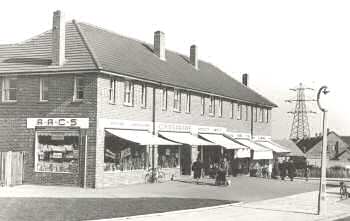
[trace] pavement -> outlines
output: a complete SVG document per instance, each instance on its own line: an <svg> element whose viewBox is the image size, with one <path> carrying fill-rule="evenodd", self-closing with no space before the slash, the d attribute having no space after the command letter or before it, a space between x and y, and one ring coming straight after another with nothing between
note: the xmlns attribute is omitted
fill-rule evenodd
<svg viewBox="0 0 350 221"><path fill-rule="evenodd" d="M262 221L266 220L271 221L290 221L295 221L334 220L350 216L350 206L341 202L337 193L339 188L329 188L327 191L327 215L321 216L317 214L317 204L318 192L316 191L299 194L254 202L242 203L235 203L227 205L195 209L169 212L136 216L119 218L105 219L102 221L140 221L138 220L146 221L151 220L153 221L168 220L166 221L191 220L211 221L216 220L224 221L233 220L238 221L257 220Z"/></svg>

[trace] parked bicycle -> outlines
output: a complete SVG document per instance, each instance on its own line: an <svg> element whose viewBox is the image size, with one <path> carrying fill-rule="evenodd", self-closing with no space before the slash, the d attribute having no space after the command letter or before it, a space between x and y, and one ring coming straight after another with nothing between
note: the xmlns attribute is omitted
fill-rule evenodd
<svg viewBox="0 0 350 221"><path fill-rule="evenodd" d="M145 176L145 183L153 183L164 182L165 180L165 173L158 168L149 168Z"/></svg>
<svg viewBox="0 0 350 221"><path fill-rule="evenodd" d="M340 181L340 195L341 199L347 199L349 196L349 194L347 190L347 187L344 181Z"/></svg>

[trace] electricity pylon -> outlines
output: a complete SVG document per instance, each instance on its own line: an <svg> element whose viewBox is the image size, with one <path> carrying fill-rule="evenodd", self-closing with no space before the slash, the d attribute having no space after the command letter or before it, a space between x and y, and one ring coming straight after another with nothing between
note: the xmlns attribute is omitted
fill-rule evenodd
<svg viewBox="0 0 350 221"><path fill-rule="evenodd" d="M293 120L291 129L290 134L290 139L294 139L298 140L303 138L310 137L310 129L308 119L308 114L313 114L317 112L307 110L306 102L315 101L317 100L313 99L306 99L305 96L305 91L308 90L314 90L314 89L306 87L301 83L300 83L298 87L290 89L291 90L297 92L297 94L296 99L290 99L285 101L290 103L295 102L295 107L294 111L290 111L287 113L293 114Z"/></svg>

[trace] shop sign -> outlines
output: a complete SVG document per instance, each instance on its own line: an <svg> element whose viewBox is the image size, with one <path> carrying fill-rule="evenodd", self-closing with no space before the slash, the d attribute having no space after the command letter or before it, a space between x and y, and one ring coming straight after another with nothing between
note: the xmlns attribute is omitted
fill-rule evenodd
<svg viewBox="0 0 350 221"><path fill-rule="evenodd" d="M265 136L259 135L261 136L253 136L253 140L264 141L264 140L268 141L272 139L271 136Z"/></svg>
<svg viewBox="0 0 350 221"><path fill-rule="evenodd" d="M44 127L76 127L85 128L85 129L89 128L89 119L87 118L27 118L27 128Z"/></svg>
<svg viewBox="0 0 350 221"><path fill-rule="evenodd" d="M144 121L138 121L120 120L104 119L100 119L99 124L99 128L106 128L123 129L127 129L144 130L151 131L152 129L152 122Z"/></svg>
<svg viewBox="0 0 350 221"><path fill-rule="evenodd" d="M199 127L198 128L198 133L211 133L222 134L226 132L226 128L220 127L207 127L201 126Z"/></svg>
<svg viewBox="0 0 350 221"><path fill-rule="evenodd" d="M63 155L61 154L63 153L58 153L54 152L52 156L52 158L57 159L61 159Z"/></svg>
<svg viewBox="0 0 350 221"><path fill-rule="evenodd" d="M225 134L235 139L240 139L238 138L245 139L251 139L251 135L248 133L238 133L232 132L228 132Z"/></svg>
<svg viewBox="0 0 350 221"><path fill-rule="evenodd" d="M159 130L157 131L162 131L179 132L191 132L192 125L183 124L165 123L156 123L156 128Z"/></svg>

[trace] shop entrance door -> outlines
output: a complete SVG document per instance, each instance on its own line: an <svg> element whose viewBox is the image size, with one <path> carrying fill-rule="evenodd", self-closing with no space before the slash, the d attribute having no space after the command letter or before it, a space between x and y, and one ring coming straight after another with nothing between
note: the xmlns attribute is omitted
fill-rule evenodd
<svg viewBox="0 0 350 221"><path fill-rule="evenodd" d="M180 147L180 159L181 175L191 175L191 147L186 145L182 147Z"/></svg>
<svg viewBox="0 0 350 221"><path fill-rule="evenodd" d="M23 162L24 152L14 152L10 151L8 152L0 152L0 182L2 186L9 186L18 185L22 184L23 180Z"/></svg>

